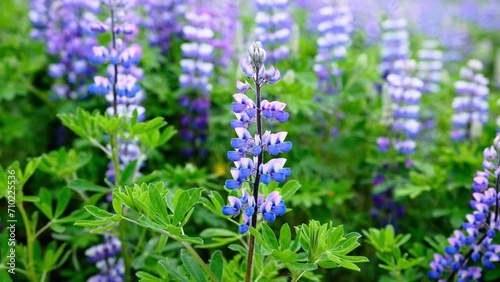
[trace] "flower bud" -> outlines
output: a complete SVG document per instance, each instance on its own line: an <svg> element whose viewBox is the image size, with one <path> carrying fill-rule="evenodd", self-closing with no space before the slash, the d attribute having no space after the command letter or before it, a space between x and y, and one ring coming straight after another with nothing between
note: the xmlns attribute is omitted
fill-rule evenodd
<svg viewBox="0 0 500 282"><path fill-rule="evenodd" d="M266 58L266 52L262 47L261 41L257 41L252 43L248 49L248 53L253 65L256 67L259 67L265 62Z"/></svg>

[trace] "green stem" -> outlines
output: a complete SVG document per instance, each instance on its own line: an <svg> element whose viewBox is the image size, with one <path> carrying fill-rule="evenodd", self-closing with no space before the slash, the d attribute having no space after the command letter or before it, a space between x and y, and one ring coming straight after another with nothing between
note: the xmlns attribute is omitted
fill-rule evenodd
<svg viewBox="0 0 500 282"><path fill-rule="evenodd" d="M203 260L194 249L188 242L186 242L177 236L165 230L152 230L167 236L173 239L181 244L192 256L198 263L202 268L211 280L215 282L218 282L219 280L215 275L205 263ZM141 227L150 229L149 228L134 220L126 217L122 216L122 219L126 220Z"/></svg>
<svg viewBox="0 0 500 282"><path fill-rule="evenodd" d="M50 227L53 222L52 221L48 221L50 222L46 222L48 223L46 224L34 234L33 239L34 240L36 240L37 237L47 229Z"/></svg>
<svg viewBox="0 0 500 282"><path fill-rule="evenodd" d="M299 275L295 278L292 278L292 282L296 282L300 280L299 279L308 271L301 271ZM314 261L314 265L315 264L324 256L322 254L318 259ZM308 262L309 264L309 261Z"/></svg>
<svg viewBox="0 0 500 282"><path fill-rule="evenodd" d="M40 282L44 282L46 278L47 272L48 271L43 271L42 276L40 280Z"/></svg>
<svg viewBox="0 0 500 282"><path fill-rule="evenodd" d="M29 273L26 270L18 268L17 267L16 265L15 272L23 273L21 274L23 274L28 277L29 277ZM4 266L0 267L0 270L7 270L10 268L6 267L2 267Z"/></svg>
<svg viewBox="0 0 500 282"><path fill-rule="evenodd" d="M131 281L131 267L130 269L131 263L131 257L129 256L128 249L125 244L125 240L124 239L126 234L125 226L124 224L120 224L119 228L120 232L120 240L122 244L122 258L123 256L125 270L124 271L124 280L127 281Z"/></svg>
<svg viewBox="0 0 500 282"><path fill-rule="evenodd" d="M141 246L146 236L147 230L148 229L143 229L142 233L137 244L138 248L135 250L131 256L131 260L133 260L138 254L140 250L139 246Z"/></svg>
<svg viewBox="0 0 500 282"><path fill-rule="evenodd" d="M28 277L29 277L31 281L38 281L37 276L35 270L34 253L34 249L33 242L34 240L29 219L21 201L17 203L18 209L22 217L24 222L27 241L26 243L27 245L28 259L28 263L27 267Z"/></svg>

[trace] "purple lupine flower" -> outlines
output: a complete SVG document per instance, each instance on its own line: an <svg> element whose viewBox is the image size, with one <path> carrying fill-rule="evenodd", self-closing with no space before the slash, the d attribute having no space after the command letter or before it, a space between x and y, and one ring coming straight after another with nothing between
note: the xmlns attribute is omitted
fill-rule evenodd
<svg viewBox="0 0 500 282"><path fill-rule="evenodd" d="M389 74L394 72L394 63L398 60L406 60L409 56L409 35L406 29L407 25L406 19L400 18L398 19L392 18L384 21L382 24L383 31L382 36L382 49L381 53L382 61L380 68L383 77L386 78Z"/></svg>
<svg viewBox="0 0 500 282"><path fill-rule="evenodd" d="M408 76L415 69L415 62L411 60L399 60L394 63L392 71L397 73L392 73L387 76L388 93L391 99L392 117L390 125L395 137L389 139L396 151L404 155L413 154L416 146L415 139L422 128L419 121L419 116L421 96L421 90L423 86L423 82L417 78ZM379 141L379 148L385 149L386 147L381 146ZM386 139L379 139L387 142L387 137L382 137Z"/></svg>
<svg viewBox="0 0 500 282"><path fill-rule="evenodd" d="M293 21L289 12L289 4L288 0L255 0L257 11L255 18L256 24L256 28L255 32L256 40L260 41L267 50L268 56L267 54L268 59L271 64L278 62L288 57L290 52L290 47L288 44L291 38Z"/></svg>
<svg viewBox="0 0 500 282"><path fill-rule="evenodd" d="M469 60L467 66L460 68L460 74L461 80L455 82L455 91L457 95L454 99L452 104L455 112L452 118L453 129L451 135L452 141L468 140L479 137L482 127L488 120L489 107L487 99L489 94L488 81L481 73L483 66L481 62L477 60Z"/></svg>
<svg viewBox="0 0 500 282"><path fill-rule="evenodd" d="M144 26L147 33L147 37L150 45L159 47L164 55L170 50L171 40L175 35L180 35L181 31L181 26L179 23L181 17L186 10L186 6L183 0L139 0L139 2L143 8L146 15L148 15L141 19L141 25Z"/></svg>
<svg viewBox="0 0 500 282"><path fill-rule="evenodd" d="M418 119L420 110L421 90L423 86L423 82L419 79L410 76L416 66L415 61L409 60L396 60L390 68L391 73L386 77L387 87L387 91L385 97L385 107L389 113L384 119L384 124L389 127L391 136L379 137L377 141L379 152L386 153L391 149L391 145L397 153L405 156L415 153L416 144L415 140L421 129L421 125ZM382 226L389 224L396 225L396 220L402 217L405 211L403 206L399 206L393 199L393 187L388 187L384 192L372 195L375 206L371 213L373 218L379 219ZM411 167L413 162L408 157L403 164L397 163L390 164L387 166L395 166L396 170ZM385 179L377 174L378 179L374 182L374 186L380 185Z"/></svg>
<svg viewBox="0 0 500 282"><path fill-rule="evenodd" d="M440 254L435 254L434 259L430 264L431 269L428 273L429 279L440 279L446 276L449 282L456 276L462 281L479 281L482 277L482 268L490 270L494 268L494 262L499 261L500 245L493 244L493 240L500 229L500 220L498 212L499 199L498 197L499 183L497 179L500 163L500 159L497 152L500 148L500 136L494 140L494 145L485 149L483 155L485 158L483 164L484 171L478 171L476 176L473 181L473 199L469 202L473 212L466 215L466 221L462 224L462 229L454 231L454 235L448 238L449 246L445 247L444 252L444 256ZM473 262L480 263L482 267L474 266L468 266L471 260Z"/></svg>
<svg viewBox="0 0 500 282"><path fill-rule="evenodd" d="M104 236L105 241L104 243L93 246L85 251L85 255L87 256L90 263L95 263L99 270L99 274L90 277L87 281L90 282L102 282L113 281L117 282L124 281L124 263L122 258L118 258L118 255L122 252L121 243L117 238L109 236Z"/></svg>
<svg viewBox="0 0 500 282"><path fill-rule="evenodd" d="M443 46L445 51L443 55L443 60L446 62L455 63L461 61L467 45L468 45L469 37L468 31L464 28L460 26L446 25L443 29L442 33L440 36L441 42Z"/></svg>
<svg viewBox="0 0 500 282"><path fill-rule="evenodd" d="M56 98L74 99L87 96L87 89L86 85L94 73L94 69L87 62L90 55L88 51L97 44L96 40L90 30L90 24L93 19L92 12L96 12L99 8L100 4L98 0L50 1L33 1L32 5L33 10L30 13L30 19L34 28L32 33L32 37L43 40L47 46L48 53L56 58L57 62L49 65L49 75L56 80L52 88Z"/></svg>
<svg viewBox="0 0 500 282"><path fill-rule="evenodd" d="M285 110L286 104L276 101L262 100L261 89L264 85L277 83L280 79L280 72L272 66L266 70L264 65L267 55L260 42L254 42L248 49L249 56L242 61L241 68L247 77L252 79L254 83L253 89L247 82L237 81L237 89L239 93L233 95L235 101L230 105L237 119L230 122L231 126L237 134L237 138L232 138L231 145L234 149L227 154L229 160L233 161L235 165L231 170L232 179L226 180L225 187L230 190L241 189L242 197L229 196L229 205L222 208L223 215L236 216L243 212L243 222L238 229L241 234L246 233L250 226L256 227L257 214L261 214L263 219L268 222L274 222L277 216L285 215L286 207L279 192L275 191L265 195L258 192L258 187L260 183L268 184L272 181L283 182L291 175L291 169L285 167L286 159L281 157L277 158L272 158L265 162L264 157L266 151L272 157L288 152L292 149L292 143L285 140L288 133L283 131L275 133L268 131L263 131L262 127L263 118L270 122L286 122L290 116ZM252 193L248 194L246 188L242 188L245 182L252 184ZM247 96L251 89L256 95L256 100Z"/></svg>
<svg viewBox="0 0 500 282"><path fill-rule="evenodd" d="M215 2L216 8L213 9L215 21L213 21L213 27L215 34L214 41L213 39L212 44L215 49L214 65L221 66L223 70L230 70L228 67L230 61L234 59L235 51L242 48L242 44L238 41L237 34L241 32L243 28L240 17L240 1L220 0Z"/></svg>
<svg viewBox="0 0 500 282"><path fill-rule="evenodd" d="M47 28L49 21L49 11L52 1L53 0L31 0L31 8L29 13L29 17L31 24L33 28L31 31L31 38L38 40L45 40L46 36L45 31Z"/></svg>
<svg viewBox="0 0 500 282"><path fill-rule="evenodd" d="M320 35L317 41L318 52L315 58L315 62L314 69L318 78L318 89L321 94L332 94L336 93L338 89L342 87L341 80L342 71L336 62L343 61L346 55L347 49L350 43L350 38L349 34L352 30L351 21L352 23L352 15L347 5L340 5L336 6L325 6L319 10L317 29Z"/></svg>
<svg viewBox="0 0 500 282"><path fill-rule="evenodd" d="M188 24L184 26L182 31L184 38L189 41L181 45L181 51L183 58L180 62L182 73L179 78L181 87L188 89L189 93L182 96L179 100L181 106L187 109L187 113L185 113L181 119L181 123L183 128L180 132L181 138L189 144L183 148L183 153L189 157L203 157L208 153L204 145L208 135L208 122L210 106L210 101L209 96L212 90L212 85L210 82L214 69L214 48L213 43L215 34L213 28L213 16L209 8L198 7L193 10L186 13L186 19Z"/></svg>
<svg viewBox="0 0 500 282"><path fill-rule="evenodd" d="M419 50L418 55L417 77L419 77L424 83L422 93L438 93L440 90L439 84L441 81L441 72L443 65L442 59L443 55L442 51L438 50L437 41L425 41L421 50Z"/></svg>

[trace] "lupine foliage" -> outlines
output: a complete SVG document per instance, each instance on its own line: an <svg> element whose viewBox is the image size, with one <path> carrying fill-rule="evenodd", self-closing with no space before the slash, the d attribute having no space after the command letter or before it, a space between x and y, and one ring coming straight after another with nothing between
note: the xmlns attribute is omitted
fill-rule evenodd
<svg viewBox="0 0 500 282"><path fill-rule="evenodd" d="M500 140L498 134L500 63L500 4L494 0L385 1L221 0L0 0L0 260L0 281L439 281L498 281L500 277L499 216L499 170ZM15 255L15 275L9 274L12 251ZM15 246L11 226L15 217Z"/></svg>

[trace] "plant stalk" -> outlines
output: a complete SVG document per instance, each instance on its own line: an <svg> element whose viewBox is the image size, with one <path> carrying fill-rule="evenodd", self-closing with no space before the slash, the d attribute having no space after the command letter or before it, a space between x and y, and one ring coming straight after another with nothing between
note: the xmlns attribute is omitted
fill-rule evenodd
<svg viewBox="0 0 500 282"><path fill-rule="evenodd" d="M258 65L255 69L255 79L256 105L257 134L262 141L262 122L261 117L262 113L261 108L261 86L259 82L259 68ZM255 237L250 233L247 261L245 281L247 282L251 282L252 280L253 262L255 246ZM253 187L253 196L256 202L257 201L259 194L260 175L259 168L263 161L263 149L258 156L258 160L256 166L256 172L255 179ZM255 203L254 211L251 222L252 227L256 229L257 227L257 221L258 207Z"/></svg>

